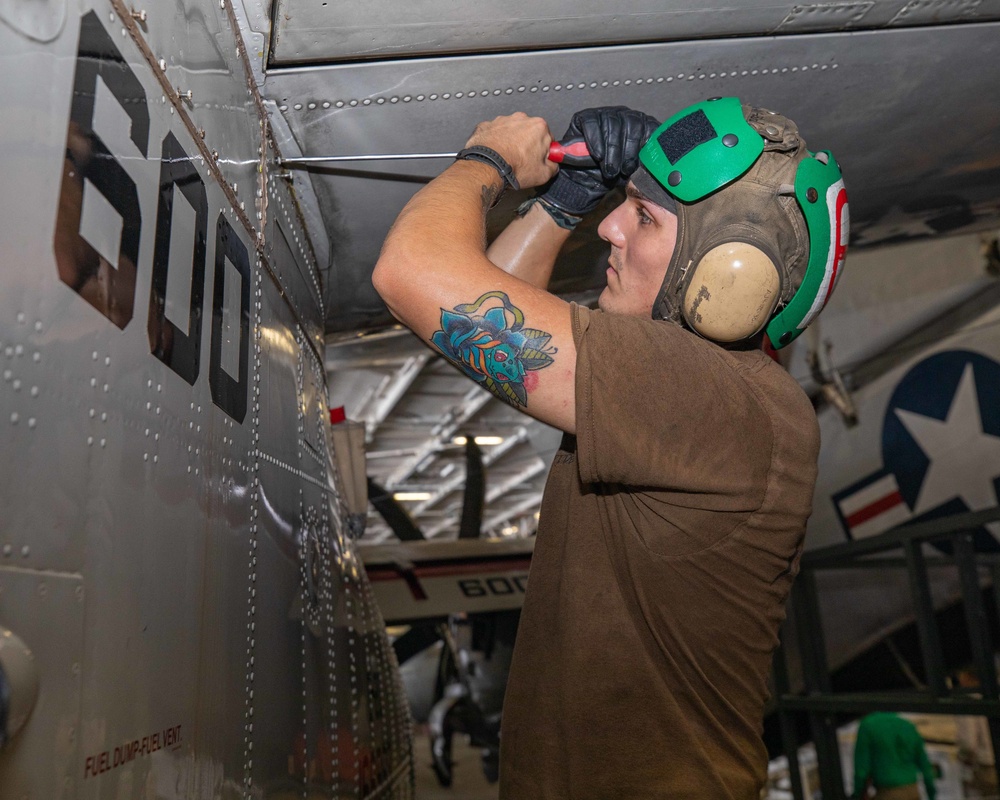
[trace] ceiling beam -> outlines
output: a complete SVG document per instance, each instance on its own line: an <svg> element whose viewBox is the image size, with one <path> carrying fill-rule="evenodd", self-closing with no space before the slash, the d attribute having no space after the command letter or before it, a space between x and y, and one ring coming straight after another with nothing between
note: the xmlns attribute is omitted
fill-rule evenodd
<svg viewBox="0 0 1000 800"><path fill-rule="evenodd" d="M371 443L378 428L386 419L408 390L432 356L429 350L405 359L400 367L380 385L364 409L362 416L366 426L365 442Z"/></svg>
<svg viewBox="0 0 1000 800"><path fill-rule="evenodd" d="M508 476L488 490L485 501L487 506L515 488L532 479L547 468L546 463L540 458L535 457L527 466ZM434 538L443 530L458 526L459 514L452 514L434 525L421 526L427 539ZM503 514L509 517L511 513L509 509L504 509Z"/></svg>
<svg viewBox="0 0 1000 800"><path fill-rule="evenodd" d="M455 474L444 481L433 493L431 497L415 506L412 513L417 515L427 510L464 484L467 471L463 468L456 468ZM520 426L500 444L493 447L483 455L483 466L488 467L513 448L527 439L527 430L524 426Z"/></svg>
<svg viewBox="0 0 1000 800"><path fill-rule="evenodd" d="M418 469L428 457L432 456L445 446L450 444L451 439L462 425L474 415L494 397L489 392L476 385L465 394L460 402L450 408L433 428L427 441L416 449L414 454L401 462L397 468L386 478L386 488L390 491L394 491Z"/></svg>
<svg viewBox="0 0 1000 800"><path fill-rule="evenodd" d="M536 457L525 467L491 487L486 494L486 503L492 503L511 490L531 479L547 469L547 464L540 458Z"/></svg>
<svg viewBox="0 0 1000 800"><path fill-rule="evenodd" d="M507 523L514 518L532 510L537 510L540 506L543 494L540 492L529 495L521 500L514 503L508 508L484 518L482 525L482 531L487 532L493 530L503 524Z"/></svg>

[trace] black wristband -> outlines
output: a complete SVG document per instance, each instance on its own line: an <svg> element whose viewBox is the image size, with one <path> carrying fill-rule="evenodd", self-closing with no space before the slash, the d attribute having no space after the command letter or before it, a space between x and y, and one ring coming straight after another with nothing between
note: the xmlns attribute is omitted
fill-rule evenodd
<svg viewBox="0 0 1000 800"><path fill-rule="evenodd" d="M492 149L482 146L473 146L460 151L456 156L456 160L463 160L467 159L474 160L489 164L497 169L506 186L508 185L516 191L521 189L511 167L501 155Z"/></svg>

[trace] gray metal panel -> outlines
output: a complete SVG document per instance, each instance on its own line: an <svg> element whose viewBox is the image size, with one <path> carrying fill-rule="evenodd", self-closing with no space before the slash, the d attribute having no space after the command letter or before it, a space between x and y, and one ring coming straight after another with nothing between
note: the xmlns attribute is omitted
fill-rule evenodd
<svg viewBox="0 0 1000 800"><path fill-rule="evenodd" d="M297 525L298 498L295 490L295 517L281 520L271 509L271 498L264 492L259 501L257 544L253 551L256 595L251 604L254 629L251 636L253 664L247 666L249 714L246 718L247 754L247 772L255 786L271 786L288 774L288 764L302 726L301 644L302 626L295 618L293 604L299 592L299 566L295 557L283 547L288 535L287 526ZM266 479L268 469L261 467L261 478Z"/></svg>
<svg viewBox="0 0 1000 800"><path fill-rule="evenodd" d="M192 98L184 103L197 128L205 131L204 140L209 150L218 152L218 163L228 184L237 186L236 197L249 208L251 220L257 221L253 213L261 135L254 99L247 85L242 63L237 55L237 42L225 11L220 3L201 0L169 0L148 4L143 34L154 54L163 61L168 82L184 97L189 90ZM159 102L160 95L150 99ZM133 4L138 10L142 4Z"/></svg>
<svg viewBox="0 0 1000 800"><path fill-rule="evenodd" d="M342 672L345 653L336 651L334 618L339 589L334 576L338 573L333 556L333 533L331 520L324 512L328 507L324 490L307 484L302 487L301 496L299 564L300 569L297 617L300 621L301 635L300 654L303 670L300 680L302 697L334 697L335 691L328 691L336 682L338 670ZM336 701L319 703L302 702L302 741L300 763L314 765L307 772L313 776L312 785L331 788L331 795L341 791L339 770L333 770L332 743L339 735L344 722L336 712Z"/></svg>
<svg viewBox="0 0 1000 800"><path fill-rule="evenodd" d="M115 337L86 303L66 305L71 296L59 284L52 253L56 200L62 178L66 135L65 123L27 127L31 119L62 120L72 88L73 73L57 70L61 61L72 62L76 51L76 35L66 33L45 47L30 45L5 25L0 25L0 49L17 60L23 73L39 76L45 91L27 80L4 80L5 144L9 155L0 161L2 185L19 189L0 191L0 240L4 245L4 283L0 298L0 420L9 457L0 459L0 563L10 563L16 557L18 566L73 571L82 568L84 511L92 501L87 483L74 479L91 454L86 439L100 434L101 418L88 415L99 395L89 381L106 367L88 361L76 341L99 346L102 360ZM64 488L50 492L47 503L16 502L38 492L38 475L50 475ZM53 441L56 431L66 434Z"/></svg>
<svg viewBox="0 0 1000 800"><path fill-rule="evenodd" d="M261 375L252 337L249 359L249 406L242 426L223 414L211 417L206 425L211 435L203 481L214 489L205 508L211 526L204 542L203 604L198 659L198 701L191 745L194 756L186 790L190 797L217 797L237 783L244 773L247 754L245 736L248 703L248 644L252 631L246 621L256 585L252 578L257 574L252 565L257 535L255 438L261 427L259 409L253 405L253 389L259 385ZM262 266L251 255L253 281L251 285L251 338L260 325L260 312L255 303L255 286L265 279Z"/></svg>
<svg viewBox="0 0 1000 800"><path fill-rule="evenodd" d="M851 216L856 238L868 244L937 232L949 232L997 224L1000 181L993 144L1000 121L1000 25L984 24L873 32L705 41L282 70L268 75L265 91L280 107L307 155L446 151L459 149L477 121L517 110L545 117L558 137L575 109L619 103L662 115L707 96L731 95L787 113L799 123L811 146L832 149L842 164L851 198ZM370 285L370 272L388 228L408 197L448 162L404 162L341 165L311 174L336 246L332 275L342 292L327 308L328 331L389 320ZM587 288L603 280L592 227L576 238L594 245L590 272L575 264L575 289Z"/></svg>
<svg viewBox="0 0 1000 800"><path fill-rule="evenodd" d="M272 65L322 61L369 60L460 53L524 50L732 36L751 36L775 32L792 33L806 30L833 31L890 24L917 25L995 18L997 9L977 0L881 0L805 3L748 0L740 3L700 3L695 0L633 0L610 7L599 0L577 0L571 4L558 0L507 0L503 2L427 3L402 3L397 0L377 0L364 4L323 3L312 0L277 0Z"/></svg>
<svg viewBox="0 0 1000 800"><path fill-rule="evenodd" d="M263 309L260 332L262 375L260 391L261 413L268 424L262 428L258 449L268 457L297 471L300 459L299 408L301 400L298 390L299 382L300 342L290 309L281 301L280 290L267 275L261 281Z"/></svg>
<svg viewBox="0 0 1000 800"><path fill-rule="evenodd" d="M306 195L308 208L312 208L315 201L311 184L279 169L270 169L267 178L267 195L266 254L273 267L273 274L294 309L299 324L305 329L317 352L321 352L323 331L315 324L324 315L324 287L321 281L328 279L325 270L329 257L329 244L320 219L310 217L313 224L320 226L319 237L325 262L317 262L317 253L303 225L305 219L299 197L300 192ZM266 162L272 166L278 157L276 151L269 145Z"/></svg>
<svg viewBox="0 0 1000 800"><path fill-rule="evenodd" d="M328 473L325 461L327 435L326 431L329 426L329 418L326 397L326 381L322 363L311 348L302 347L302 399L301 403L302 415L302 469L325 484Z"/></svg>
<svg viewBox="0 0 1000 800"><path fill-rule="evenodd" d="M947 21L969 21L976 18L981 18L990 13L996 14L996 4L979 0L911 0L893 16L889 24L903 26L937 24Z"/></svg>
<svg viewBox="0 0 1000 800"><path fill-rule="evenodd" d="M843 30L862 23L875 4L873 0L865 0L861 2L844 2L795 5L774 31L776 33L797 33L811 31Z"/></svg>
<svg viewBox="0 0 1000 800"><path fill-rule="evenodd" d="M267 222L262 186L273 185L271 209L283 230L283 236L293 242L294 260L269 248L271 268L278 275L298 311L299 324L309 327L314 316L312 306L323 305L315 254L297 212L296 201L287 185L276 184L268 167L276 161L271 140L264 141L255 93L240 57L242 43L236 39L225 3L216 4L190 0L173 0L176 7L171 14L153 8L139 29L167 80L183 101L183 106L199 136L249 220L261 231Z"/></svg>
<svg viewBox="0 0 1000 800"><path fill-rule="evenodd" d="M314 321L323 317L322 293L314 259L306 255L305 238L295 218L294 210L283 204L280 191L278 195L279 202L270 204L269 208L274 217L274 224L270 227L267 253L270 262L285 265L279 270L275 270L275 274L280 283L283 293L288 296L288 303L297 311L296 315L315 345L319 333Z"/></svg>
<svg viewBox="0 0 1000 800"><path fill-rule="evenodd" d="M668 8L656 0L636 0L611 8L597 0L579 0L569 9L560 0L487 2L412 4L381 0L363 5L309 3L301 0L278 0L272 65L319 60L370 59L456 52L475 52L637 41L658 38L686 38L699 32L717 35L767 32L779 25L791 6L771 0L751 0L740 8L713 6L706 8L691 0L672 2Z"/></svg>
<svg viewBox="0 0 1000 800"><path fill-rule="evenodd" d="M86 634L84 688L80 746L85 776L88 757L110 768L85 780L83 796L97 798L114 792L134 796L137 785L174 783L184 761L193 755L192 738L197 706L205 563L202 555L212 522L211 514L198 515L197 510L211 508L215 488L180 476L187 475L178 462L187 456L174 426L146 419L151 435L162 434L147 461L142 430L111 437L92 467L95 486L118 486L114 499L107 499L107 513L90 516L85 574L92 589L88 598L88 628ZM122 759L122 748L147 738L154 743L133 759ZM176 393L168 389L163 396L164 420L174 417ZM177 731L177 741L164 748L166 730ZM132 476L123 486L121 475ZM160 688L151 694L149 685Z"/></svg>
<svg viewBox="0 0 1000 800"><path fill-rule="evenodd" d="M191 797L224 797L224 789L238 782L244 771L246 748L243 733L246 724L247 694L246 672L248 641L247 625L233 622L247 619L250 592L248 574L251 551L250 541L256 540L256 531L251 535L251 486L236 484L228 495L220 498L219 516L226 522L216 526L205 542L204 599L199 660L199 697L191 746L201 767L192 771L188 792Z"/></svg>
<svg viewBox="0 0 1000 800"><path fill-rule="evenodd" d="M326 274L329 266L331 246L313 187L308 180L295 180L294 174L279 170L268 169L268 183L272 190L277 186L285 185L288 192L297 202L319 272L325 290L329 291ZM266 102L274 143L269 143L266 164L271 165L276 163L275 145L286 159L301 156L301 152L283 116L276 114L273 102ZM304 259L308 264L308 256Z"/></svg>
<svg viewBox="0 0 1000 800"><path fill-rule="evenodd" d="M394 669L395 662L389 645L379 632L383 624L359 559L352 544L348 544L343 553L347 567L344 571L342 590L338 604L336 641L338 651L343 653L339 678L352 687L349 704L340 705L339 713L345 727L352 731L355 745L340 756L347 790L364 797L388 779L405 785L397 771L405 761L405 755L398 747L401 735L404 741L409 731L409 714L399 699L397 678L395 674L379 675L378 670L385 668ZM371 741L373 746L367 747L361 743ZM367 669L367 665L376 666L375 670Z"/></svg>
<svg viewBox="0 0 1000 800"><path fill-rule="evenodd" d="M28 3L5 0L0 6L0 19L14 30L38 42L50 42L58 36L65 26L68 14L67 7L67 0L44 0Z"/></svg>
<svg viewBox="0 0 1000 800"><path fill-rule="evenodd" d="M286 158L302 155L284 119L274 113L271 107L268 116L270 135L265 146L263 179L268 195L258 194L265 204L270 204L279 192L289 208L297 208L308 242L300 259L299 270L312 282L310 271L319 273L319 279L325 292L332 291L327 276L330 259L330 246L316 197L309 181L295 181L292 175L282 176L282 170L273 170L279 150ZM269 45L271 0L242 0L227 5L227 11L232 12L235 23L245 44L247 61L253 82L258 85L263 83L266 52ZM268 214L268 222L273 218ZM317 345L322 337L321 331Z"/></svg>

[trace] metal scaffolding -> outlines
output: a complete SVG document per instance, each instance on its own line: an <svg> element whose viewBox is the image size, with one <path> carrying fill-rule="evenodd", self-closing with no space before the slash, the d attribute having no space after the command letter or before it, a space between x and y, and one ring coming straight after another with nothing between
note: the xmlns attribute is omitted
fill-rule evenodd
<svg viewBox="0 0 1000 800"><path fill-rule="evenodd" d="M811 551L802 555L801 570L792 589L791 612L802 668L803 692L791 691L787 648L791 646L786 635L774 661L774 683L783 750L788 760L792 792L795 800L805 800L798 757L800 720L805 714L816 753L823 800L844 800L845 796L837 734L837 718L882 711L984 716L988 722L994 753L1000 752L1000 705L994 651L980 577L985 570L991 582L993 599L1000 614L1000 560L995 553L976 553L972 536L986 524L1000 520L1000 507L983 511L966 513L894 529L878 536ZM869 569L874 568L907 570L927 689L901 692L834 693L822 626L816 576L820 570ZM957 692L949 688L928 571L930 566L954 566L958 570L965 621L979 683L978 694ZM928 555L924 546L929 543L941 544L951 555Z"/></svg>

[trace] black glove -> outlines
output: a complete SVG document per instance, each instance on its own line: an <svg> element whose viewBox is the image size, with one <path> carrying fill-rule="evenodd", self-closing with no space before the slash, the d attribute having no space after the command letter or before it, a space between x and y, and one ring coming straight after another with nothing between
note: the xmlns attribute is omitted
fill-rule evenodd
<svg viewBox="0 0 1000 800"><path fill-rule="evenodd" d="M579 217L595 209L606 194L628 178L639 166L639 151L659 124L652 116L621 106L581 110L575 114L561 142L566 144L583 139L597 166L587 168L561 167L554 181L540 199L547 205L567 214Z"/></svg>

